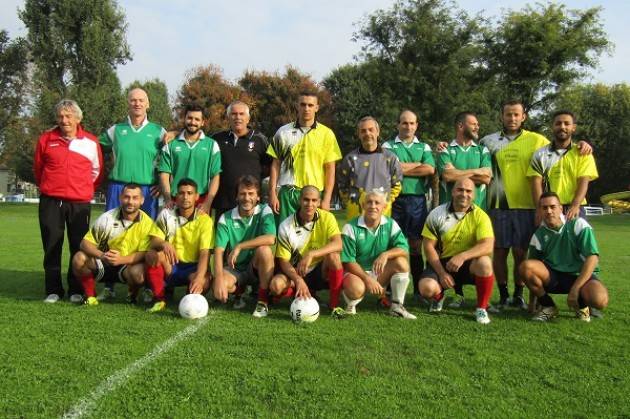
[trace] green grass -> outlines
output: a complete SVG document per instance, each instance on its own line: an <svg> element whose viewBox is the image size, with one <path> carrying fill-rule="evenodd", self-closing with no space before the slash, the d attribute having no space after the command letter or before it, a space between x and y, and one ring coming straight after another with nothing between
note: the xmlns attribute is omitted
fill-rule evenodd
<svg viewBox="0 0 630 419"><path fill-rule="evenodd" d="M572 318L561 295L556 298L562 310L560 318L551 324L535 324L516 310L493 316L490 326L475 324L471 309L447 310L441 315L430 315L416 303L407 304L418 317L416 323L392 318L376 310L373 298L361 303L357 317L337 322L324 315L314 324L299 327L289 322L288 301L273 309L269 318L257 321L250 316L251 305L241 313L224 306L213 306L208 320L195 334L183 340L98 400L90 414L94 417L491 417L630 417L629 353L630 291L628 268L630 264L630 218L624 215L592 218L602 253L602 277L610 292L611 302L604 319L585 324ZM91 307L75 306L65 302L53 305L43 304L42 253L35 206L2 204L0 208L0 326L0 417L48 417L61 416L109 377L151 352L155 347L195 323L178 318L174 305L165 313L150 315L140 306L127 306L122 297L113 303ZM467 291L470 308L474 294L471 287Z"/></svg>

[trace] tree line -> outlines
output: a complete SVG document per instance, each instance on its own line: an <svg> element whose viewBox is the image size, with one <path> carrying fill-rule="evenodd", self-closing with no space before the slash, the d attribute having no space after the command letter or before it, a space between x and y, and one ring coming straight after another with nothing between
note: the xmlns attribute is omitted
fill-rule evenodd
<svg viewBox="0 0 630 419"><path fill-rule="evenodd" d="M143 87L152 101L148 117L168 128L179 128L182 110L188 103L200 103L209 113L207 132L226 128L225 107L237 98L251 105L252 126L271 136L278 127L295 118L294 99L301 90L317 90L320 95L320 120L334 129L344 152L356 147L355 127L357 119L369 114L381 121L383 138L395 135L398 113L405 108L418 113L420 124L419 137L430 143L453 138L453 117L461 110L477 112L483 134L500 129L499 105L505 98L523 99L530 116L526 127L548 135L550 113L559 108L572 109L578 116L578 137L594 144L601 178L592 184L589 199L593 200L603 193L627 189L630 164L630 86L622 84L612 86L583 84L583 80L597 67L599 58L613 49L602 26L601 8L576 10L557 3L526 5L520 10L509 10L496 17L470 15L449 0L398 0L388 9L374 11L358 23L354 38L360 50L353 61L337 68L320 81L291 66L282 72L246 71L236 82L228 81L216 62L189 70L171 105L165 83L160 80L137 81L122 87L115 68L133 59L126 37L127 25L124 12L114 0L26 0L18 15L27 28L27 37L10 39L7 32L0 29L0 163L10 167L24 180L31 180L32 148L40 132L54 124L53 106L63 96L77 100L84 110L86 129L98 134L126 115L125 92L132 87Z"/></svg>

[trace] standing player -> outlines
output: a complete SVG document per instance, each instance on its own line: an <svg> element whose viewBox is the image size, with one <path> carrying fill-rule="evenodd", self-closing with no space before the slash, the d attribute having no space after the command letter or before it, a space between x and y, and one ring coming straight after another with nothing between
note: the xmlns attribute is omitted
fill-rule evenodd
<svg viewBox="0 0 630 419"><path fill-rule="evenodd" d="M268 310L268 299L267 290L274 270L274 259L271 247L275 244L276 230L273 213L268 205L260 203L260 184L257 178L251 175L247 175L240 178L237 183L237 207L223 213L217 224L214 252L214 274L213 287L215 299L225 303L229 293L241 294L246 286L259 283L258 297L259 301L252 316L259 318L267 316ZM237 309L242 308L245 303L240 297L234 305Z"/></svg>
<svg viewBox="0 0 630 419"><path fill-rule="evenodd" d="M397 157L390 151L382 148L378 142L380 130L378 122L372 116L365 116L357 123L357 133L360 140L360 145L357 149L353 150L344 157L340 166L340 171L337 181L340 195L346 207L347 220L359 216L361 212L360 204L366 191L377 189L383 191L390 199L385 210L386 216L391 214L391 204L401 191L402 169Z"/></svg>
<svg viewBox="0 0 630 419"><path fill-rule="evenodd" d="M235 195L238 180L243 176L250 175L255 177L259 183L268 175L271 162L271 157L266 153L269 143L265 135L260 132L249 127L250 115L249 105L241 101L234 101L227 108L227 116L230 129L213 134L212 138L218 143L221 153L222 168L218 190L212 205L215 210L215 219L219 219L221 214L237 206Z"/></svg>
<svg viewBox="0 0 630 419"><path fill-rule="evenodd" d="M383 295L388 284L391 286L392 299L389 311L392 316L400 317L406 319L417 319L414 315L408 312L403 305L406 291L409 281L408 246L407 241L399 227L394 220L383 215L388 198L380 190L366 192L362 203L363 215L349 221L343 228L343 249L341 258L345 272L343 287L343 294L347 304L346 313L351 315L356 314L356 306L363 298L366 292L379 296Z"/></svg>
<svg viewBox="0 0 630 419"><path fill-rule="evenodd" d="M99 304L95 296L96 281L112 282L116 281L129 284L129 300L133 301L139 288L144 282L144 263L145 254L149 247L149 233L154 225L152 219L140 209L144 200L141 186L137 184L128 184L123 187L119 199L121 206L110 210L99 216L81 242L81 250L75 254L72 260L72 264L75 275L80 278L86 297L85 303L91 306Z"/></svg>
<svg viewBox="0 0 630 419"><path fill-rule="evenodd" d="M61 277L61 263L65 226L67 230L71 260L79 249L82 238L88 230L91 211L90 202L102 176L103 161L100 147L95 137L81 128L82 112L76 101L64 99L55 106L57 126L41 135L36 146L34 160L34 173L36 183L40 189L39 214L39 222L44 253L45 287L47 296L44 302L55 303L65 295ZM67 274L68 292L71 302L80 303L83 299L80 285L70 263Z"/></svg>
<svg viewBox="0 0 630 419"><path fill-rule="evenodd" d="M479 125L476 115L470 112L460 112L455 118L456 138L438 155L437 168L441 178L440 187L440 205L451 200L453 186L456 181L465 178L470 178L475 184L475 196L474 205L482 209L486 210L486 186L490 183L492 174L490 153L486 147L474 142L478 139ZM448 307L459 308L464 304L464 295L461 286L455 285L456 298Z"/></svg>
<svg viewBox="0 0 630 419"><path fill-rule="evenodd" d="M392 204L392 217L400 227L408 241L410 252L410 266L413 279L414 294L418 296L417 282L423 269L420 234L428 213L427 208L426 193L430 184L429 182L435 171L435 162L429 145L420 141L415 135L418 128L418 122L416 114L409 110L403 110L399 116L398 131L398 136L393 140L388 141L383 144L383 148L391 151L399 158L403 172L402 189L400 194Z"/></svg>
<svg viewBox="0 0 630 419"><path fill-rule="evenodd" d="M520 270L530 291L537 297L540 308L532 319L536 321L547 321L557 316L558 310L549 294L568 294L567 303L576 313L577 318L584 321L591 321L589 306L601 310L608 305L608 291L596 276L598 271L599 251L591 226L583 218L577 217L565 222L559 197L555 192L545 192L540 196L539 207L545 220L532 237L529 249L529 259L521 264Z"/></svg>
<svg viewBox="0 0 630 419"><path fill-rule="evenodd" d="M205 136L202 128L206 123L205 111L198 105L188 105L185 110L185 127L178 137L163 146L158 167L161 189L166 207L172 207L172 200L171 193L173 186L178 185L181 179L193 179L198 186L199 204L201 209L208 214L211 214L211 206L219 186L221 167L221 155L218 145L212 138Z"/></svg>
<svg viewBox="0 0 630 419"><path fill-rule="evenodd" d="M203 294L209 289L211 279L208 269L213 236L213 222L208 214L196 210L196 203L199 199L196 181L184 177L178 181L174 208L164 208L159 214L154 227L150 232L152 249L147 253L146 262L147 281L152 289L155 301L150 311L155 312L162 311L166 307L164 287L187 285L189 293Z"/></svg>
<svg viewBox="0 0 630 419"><path fill-rule="evenodd" d="M418 287L422 296L433 301L429 311L435 312L441 311L444 298L444 290L469 284L474 284L477 292L477 308L474 314L478 323L485 324L491 323L486 310L492 293L494 279L491 258L494 241L491 221L485 212L473 204L475 189L475 183L470 178L463 178L456 181L452 189L452 200L432 210L427 219L423 231L423 246L427 260L427 267L423 273Z"/></svg>
<svg viewBox="0 0 630 419"><path fill-rule="evenodd" d="M312 185L305 185L300 192L300 205L298 211L285 219L278 228L278 240L276 250L276 272L271 281L269 288L270 294L275 297L285 297L308 298L316 291L326 288L330 290L329 306L333 311L333 315L342 315L344 311L337 307L342 285L343 273L340 257L342 242L338 225L333 214L318 207L321 203L319 189Z"/></svg>
<svg viewBox="0 0 630 419"><path fill-rule="evenodd" d="M568 220L585 215L582 205L586 204L586 195L588 188L589 182L598 178L598 173L593 155L581 155L577 145L571 140L576 128L575 115L569 111L563 110L554 113L552 120L552 127L554 138L553 143L536 151L533 156L527 175L530 179L534 202L537 203L542 193L552 191L558 194ZM540 219L543 214L538 214Z"/></svg>
<svg viewBox="0 0 630 419"><path fill-rule="evenodd" d="M334 132L316 120L316 115L319 109L318 98L316 94L311 92L304 92L299 95L297 103L298 120L285 125L278 129L269 146L267 152L273 159L270 172L269 189L269 203L274 213L278 215L276 219L278 224L299 209L300 191L305 185L314 185L322 194L321 205L323 209L329 210L335 182L335 162L341 159L341 153Z"/></svg>

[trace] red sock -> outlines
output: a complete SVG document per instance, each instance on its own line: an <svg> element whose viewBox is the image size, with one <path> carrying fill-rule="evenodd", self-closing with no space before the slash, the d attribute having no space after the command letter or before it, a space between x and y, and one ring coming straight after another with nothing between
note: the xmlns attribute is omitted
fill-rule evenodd
<svg viewBox="0 0 630 419"><path fill-rule="evenodd" d="M442 290L440 293L433 297L434 300L438 302L442 300L444 296L444 292Z"/></svg>
<svg viewBox="0 0 630 419"><path fill-rule="evenodd" d="M343 269L338 269L334 270L329 268L328 273L328 278L330 295L329 304L330 308L332 309L336 308L339 304L339 296L342 288L343 278Z"/></svg>
<svg viewBox="0 0 630 419"><path fill-rule="evenodd" d="M268 293L267 289L262 289L264 288L259 287L258 292L258 301L263 303L268 304Z"/></svg>
<svg viewBox="0 0 630 419"><path fill-rule="evenodd" d="M95 288L96 285L94 277L92 274L88 274L90 275L84 276L79 278L82 286L85 293L86 297L95 297L96 293Z"/></svg>
<svg viewBox="0 0 630 419"><path fill-rule="evenodd" d="M485 277L475 276L475 283L477 294L477 307L485 309L487 308L493 291L494 275L490 275Z"/></svg>
<svg viewBox="0 0 630 419"><path fill-rule="evenodd" d="M294 296L295 290L293 287L289 287L278 297L283 298L290 298Z"/></svg>
<svg viewBox="0 0 630 419"><path fill-rule="evenodd" d="M146 266L146 279L153 293L155 300L160 301L165 301L164 287L164 283L165 275L164 269L162 265L158 263L156 266Z"/></svg>

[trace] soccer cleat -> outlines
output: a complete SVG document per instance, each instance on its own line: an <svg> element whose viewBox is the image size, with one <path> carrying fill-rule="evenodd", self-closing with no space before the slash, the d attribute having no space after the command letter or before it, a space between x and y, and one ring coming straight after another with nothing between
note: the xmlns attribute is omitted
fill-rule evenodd
<svg viewBox="0 0 630 419"><path fill-rule="evenodd" d="M252 315L255 318L262 318L267 316L268 314L268 308L267 304L264 303L259 301L257 304L255 309Z"/></svg>
<svg viewBox="0 0 630 419"><path fill-rule="evenodd" d="M333 309L331 313L331 317L338 320L346 318L348 315L348 314L344 309L340 307L337 307Z"/></svg>
<svg viewBox="0 0 630 419"><path fill-rule="evenodd" d="M444 297L442 297L439 301L435 299L431 300L431 304L428 311L432 313L442 312L444 301Z"/></svg>
<svg viewBox="0 0 630 419"><path fill-rule="evenodd" d="M602 319L604 316L603 312L600 310L593 307L589 307L590 311L590 316L593 318L597 318Z"/></svg>
<svg viewBox="0 0 630 419"><path fill-rule="evenodd" d="M164 301L158 301L154 303L152 307L147 310L150 313L156 313L165 310L166 306L166 302Z"/></svg>
<svg viewBox="0 0 630 419"><path fill-rule="evenodd" d="M107 287L106 286L98 296L97 299L100 301L106 301L114 299L116 296L115 290Z"/></svg>
<svg viewBox="0 0 630 419"><path fill-rule="evenodd" d="M151 303L153 301L154 297L154 295L151 289L147 288L146 287L143 291L142 296L143 294L143 302L147 304Z"/></svg>
<svg viewBox="0 0 630 419"><path fill-rule="evenodd" d="M59 295L57 294L49 294L42 302L52 304L58 302L60 299Z"/></svg>
<svg viewBox="0 0 630 419"><path fill-rule="evenodd" d="M591 320L590 312L589 307L585 307L576 311L576 318L577 318L582 321L586 322L590 322Z"/></svg>
<svg viewBox="0 0 630 419"><path fill-rule="evenodd" d="M397 304L393 304L389 311L391 316L398 317L405 319L414 320L418 318L414 315L408 312L403 305Z"/></svg>
<svg viewBox="0 0 630 419"><path fill-rule="evenodd" d="M246 306L246 302L244 296L242 295L240 296L236 296L235 299L233 306L233 308L239 310L245 307Z"/></svg>
<svg viewBox="0 0 630 419"><path fill-rule="evenodd" d="M493 313L499 313L503 310L509 306L510 300L509 298L501 298L499 302L495 305L490 305L487 310L488 312Z"/></svg>
<svg viewBox="0 0 630 419"><path fill-rule="evenodd" d="M461 295L456 294L448 305L449 308L454 308L456 309L461 308L465 306L465 300L463 296Z"/></svg>
<svg viewBox="0 0 630 419"><path fill-rule="evenodd" d="M513 308L514 307L518 308L522 310L526 310L528 309L528 305L527 304L522 296L516 296L511 299L510 304Z"/></svg>
<svg viewBox="0 0 630 419"><path fill-rule="evenodd" d="M129 291L126 298L126 302L129 304L137 304L137 291L136 293L130 292Z"/></svg>
<svg viewBox="0 0 630 419"><path fill-rule="evenodd" d="M72 294L69 299L70 302L75 304L79 304L83 303L83 296L80 294Z"/></svg>
<svg viewBox="0 0 630 419"><path fill-rule="evenodd" d="M541 307L538 311L532 318L533 321L545 322L549 321L554 318L558 315L558 310L556 306L551 306L549 307Z"/></svg>
<svg viewBox="0 0 630 419"><path fill-rule="evenodd" d="M92 296L91 297L87 297L87 298L84 303L84 304L88 306L97 306L99 303L98 299L96 297Z"/></svg>
<svg viewBox="0 0 630 419"><path fill-rule="evenodd" d="M486 310L486 309L481 308L477 308L475 312L475 318L478 323L483 324L489 324L491 321Z"/></svg>

